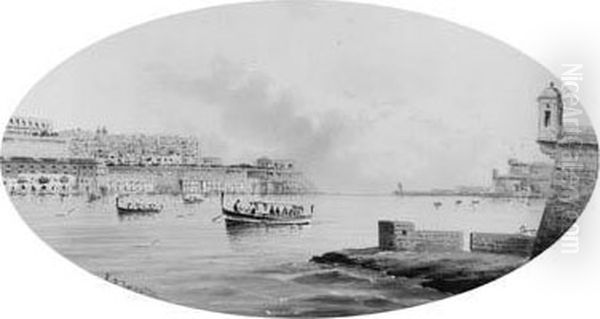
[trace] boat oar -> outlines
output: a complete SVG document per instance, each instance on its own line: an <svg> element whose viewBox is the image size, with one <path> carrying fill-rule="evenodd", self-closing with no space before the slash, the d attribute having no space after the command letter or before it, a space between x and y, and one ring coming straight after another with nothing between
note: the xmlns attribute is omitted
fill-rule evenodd
<svg viewBox="0 0 600 319"><path fill-rule="evenodd" d="M220 214L216 216L211 219L212 222L216 222L220 220L223 216L224 215Z"/></svg>

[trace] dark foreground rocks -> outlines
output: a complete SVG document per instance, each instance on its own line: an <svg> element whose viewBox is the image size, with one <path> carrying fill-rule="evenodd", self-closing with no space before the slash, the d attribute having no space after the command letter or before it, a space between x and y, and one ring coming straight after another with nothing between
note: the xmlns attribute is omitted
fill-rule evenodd
<svg viewBox="0 0 600 319"><path fill-rule="evenodd" d="M528 258L520 256L470 252L426 252L382 251L377 248L367 248L363 249L349 249L326 253L320 256L314 256L311 261L320 264L349 267L355 267L383 272L386 276L401 277L420 280L422 286L453 294L460 293L480 286L503 276L527 262Z"/></svg>

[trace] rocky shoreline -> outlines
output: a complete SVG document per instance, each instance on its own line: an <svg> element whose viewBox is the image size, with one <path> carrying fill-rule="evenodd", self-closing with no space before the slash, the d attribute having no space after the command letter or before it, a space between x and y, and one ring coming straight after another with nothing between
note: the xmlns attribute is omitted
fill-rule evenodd
<svg viewBox="0 0 600 319"><path fill-rule="evenodd" d="M311 257L311 261L318 264L340 267L360 268L377 271L394 278L407 278L419 280L421 286L435 289L442 292L456 294L475 288L499 278L526 263L530 259L521 256L475 252L430 252L386 251L375 248L347 249L326 253L320 256Z"/></svg>

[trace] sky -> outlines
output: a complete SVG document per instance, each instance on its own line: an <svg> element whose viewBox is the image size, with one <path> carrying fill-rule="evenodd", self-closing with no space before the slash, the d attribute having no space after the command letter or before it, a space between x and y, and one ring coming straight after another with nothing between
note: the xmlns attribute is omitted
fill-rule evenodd
<svg viewBox="0 0 600 319"><path fill-rule="evenodd" d="M554 77L535 61L502 43L479 33L442 20L400 10L353 4L302 1L233 5L190 12L143 24L110 37L81 51L52 71L33 87L16 110L15 114L49 118L57 129L106 127L113 133L166 133L198 136L203 156L221 156L226 163L251 162L257 157L290 158L323 190L370 192L391 192L399 181L408 189L448 188L463 185L490 185L492 168L505 169L509 158L549 161L536 146L537 112L536 97Z"/></svg>

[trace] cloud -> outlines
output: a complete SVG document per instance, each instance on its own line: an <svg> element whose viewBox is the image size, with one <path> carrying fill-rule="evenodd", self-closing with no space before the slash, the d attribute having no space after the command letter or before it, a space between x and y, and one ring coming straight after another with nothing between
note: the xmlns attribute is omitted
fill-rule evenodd
<svg viewBox="0 0 600 319"><path fill-rule="evenodd" d="M215 58L211 64L210 71L201 76L187 77L182 74L161 74L158 78L164 87L171 87L176 92L188 95L197 101L196 116L202 116L208 112L216 112L219 119L219 132L208 132L203 135L218 136L221 140L226 141L228 153L232 158L244 158L248 160L262 156L293 159L312 176L326 184L335 183L336 175L341 171L345 173L357 166L350 161L339 158L344 145L351 142L356 134L364 127L364 123L339 110L325 107L319 112L307 111L302 98L289 89L278 87L276 82L266 74L248 69L222 58ZM333 175L327 173L332 171L330 166L338 164Z"/></svg>

